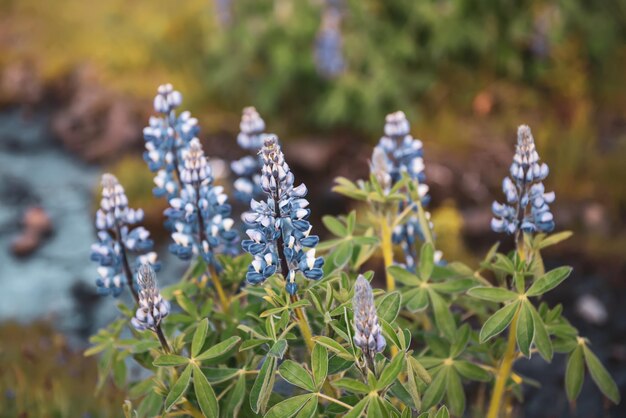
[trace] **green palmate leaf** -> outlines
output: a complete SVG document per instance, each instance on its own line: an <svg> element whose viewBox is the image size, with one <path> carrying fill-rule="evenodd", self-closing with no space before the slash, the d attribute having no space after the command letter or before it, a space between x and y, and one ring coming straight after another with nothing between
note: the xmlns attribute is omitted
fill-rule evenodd
<svg viewBox="0 0 626 418"><path fill-rule="evenodd" d="M524 301L521 305L517 325L516 335L517 343L521 353L530 358L530 349L534 338L535 330L533 318L528 301Z"/></svg>
<svg viewBox="0 0 626 418"><path fill-rule="evenodd" d="M509 325L518 309L520 302L516 301L505 306L492 315L491 317L487 319L480 332L479 339L481 344L503 331Z"/></svg>
<svg viewBox="0 0 626 418"><path fill-rule="evenodd" d="M417 288L409 290L405 295L404 298L406 301L406 306L409 311L413 312L417 312L427 308L429 303L427 290L423 288Z"/></svg>
<svg viewBox="0 0 626 418"><path fill-rule="evenodd" d="M454 360L454 366L461 376L471 380L477 381L481 381L485 382L491 380L491 376L489 372L477 365L465 360Z"/></svg>
<svg viewBox="0 0 626 418"><path fill-rule="evenodd" d="M423 280L427 280L431 277L434 267L434 255L435 251L433 245L429 243L425 243L421 248L419 266L419 277Z"/></svg>
<svg viewBox="0 0 626 418"><path fill-rule="evenodd" d="M556 244L569 238L573 235L572 231L565 231L553 234L541 240L538 245L538 249L542 249Z"/></svg>
<svg viewBox="0 0 626 418"><path fill-rule="evenodd" d="M192 366L190 363L184 370L181 374L177 381L172 386L165 400L165 408L167 412L183 397L187 390L189 386L191 380L192 370Z"/></svg>
<svg viewBox="0 0 626 418"><path fill-rule="evenodd" d="M309 401L308 401L296 416L296 418L313 418L318 416L317 413L317 407L318 403L317 399L313 399Z"/></svg>
<svg viewBox="0 0 626 418"><path fill-rule="evenodd" d="M267 356L264 361L260 371L255 380L250 392L250 407L255 413L264 412L273 389L275 379L276 365L276 358Z"/></svg>
<svg viewBox="0 0 626 418"><path fill-rule="evenodd" d="M532 304L529 304L529 307L532 314L534 326L535 333L534 338L534 343L541 356L548 362L552 361L553 353L553 348L552 343L544 323L541 317Z"/></svg>
<svg viewBox="0 0 626 418"><path fill-rule="evenodd" d="M380 403L380 399L377 395L371 398L368 408L367 414L367 418L387 418L389 415L383 408L382 404Z"/></svg>
<svg viewBox="0 0 626 418"><path fill-rule="evenodd" d="M329 350L337 354L338 356L347 360L354 360L354 356L345 348L340 344L336 341L328 337L322 336L316 336L312 338L316 343L321 345L325 347Z"/></svg>
<svg viewBox="0 0 626 418"><path fill-rule="evenodd" d="M365 384L360 381L350 378L342 378L331 382L337 388L346 390L350 392L356 393L360 393L364 394L369 392L369 387Z"/></svg>
<svg viewBox="0 0 626 418"><path fill-rule="evenodd" d="M195 395L201 410L206 417L219 417L219 405L214 392L206 377L197 365L193 363L193 380Z"/></svg>
<svg viewBox="0 0 626 418"><path fill-rule="evenodd" d="M426 390L424 394L422 399L422 403L423 409L428 409L440 402L445 394L447 378L447 374L445 369L440 369L434 377L431 383Z"/></svg>
<svg viewBox="0 0 626 418"><path fill-rule="evenodd" d="M504 255L499 253L494 254L495 260L493 263L493 268L497 270L505 272L511 274L515 271L515 267L511 259Z"/></svg>
<svg viewBox="0 0 626 418"><path fill-rule="evenodd" d="M393 292L387 294L379 299L377 306L377 312L379 317L390 323L394 321L399 313L402 301L402 298L399 292Z"/></svg>
<svg viewBox="0 0 626 418"><path fill-rule="evenodd" d="M446 406L444 404L435 415L434 418L450 418L449 412Z"/></svg>
<svg viewBox="0 0 626 418"><path fill-rule="evenodd" d="M408 286L419 286L421 282L414 273L409 272L405 268L398 266L391 266L386 269L397 282L402 283Z"/></svg>
<svg viewBox="0 0 626 418"><path fill-rule="evenodd" d="M347 233L350 235L354 233L356 222L356 211L354 210L347 215L346 220L346 225Z"/></svg>
<svg viewBox="0 0 626 418"><path fill-rule="evenodd" d="M336 267L342 267L347 264L351 257L353 252L354 247L352 241L345 241L337 246L333 254L334 258L334 263Z"/></svg>
<svg viewBox="0 0 626 418"><path fill-rule="evenodd" d="M287 340L279 340L274 343L274 344L268 353L269 356L275 357L279 359L282 359L288 347L288 344Z"/></svg>
<svg viewBox="0 0 626 418"><path fill-rule="evenodd" d="M182 356L170 354L166 354L158 357L153 363L156 366L161 366L159 367L168 366L177 366L187 364L190 360L187 358Z"/></svg>
<svg viewBox="0 0 626 418"><path fill-rule="evenodd" d="M268 339L252 339L244 341L243 342L238 350L241 352L250 349L254 348L261 345L272 342L272 340Z"/></svg>
<svg viewBox="0 0 626 418"><path fill-rule="evenodd" d="M202 369L205 375L210 382L214 384L223 382L231 379L236 376L240 373L240 369L236 368L224 368L220 367L218 368L204 368Z"/></svg>
<svg viewBox="0 0 626 418"><path fill-rule="evenodd" d="M454 338L450 348L450 357L455 358L464 351L466 346L469 341L471 332L470 328L468 324L465 324L459 328Z"/></svg>
<svg viewBox="0 0 626 418"><path fill-rule="evenodd" d="M232 336L224 341L219 343L208 349L199 355L195 360L202 361L213 359L217 358L227 353L231 350L238 344L241 339L239 336Z"/></svg>
<svg viewBox="0 0 626 418"><path fill-rule="evenodd" d="M584 376L583 351L582 346L578 345L569 356L566 369L565 380L566 391L568 399L572 401L575 400L578 396L582 387Z"/></svg>
<svg viewBox="0 0 626 418"><path fill-rule="evenodd" d="M430 284L432 285L429 286L439 292L448 294L462 292L472 287L476 284L475 280L467 278L468 279L455 279L451 279L444 282Z"/></svg>
<svg viewBox="0 0 626 418"><path fill-rule="evenodd" d="M405 388L409 394L414 405L415 409L419 410L421 407L421 399L417 382L416 378L416 374L411 365L410 359L407 359L406 364L406 384Z"/></svg>
<svg viewBox="0 0 626 418"><path fill-rule="evenodd" d="M139 417L153 417L159 415L162 409L163 405L163 398L157 393L151 390L144 398L139 405L137 412Z"/></svg>
<svg viewBox="0 0 626 418"><path fill-rule="evenodd" d="M471 296L482 300L486 300L496 302L505 302L519 297L520 296L516 293L506 289L497 287L475 287L470 289L467 293Z"/></svg>
<svg viewBox="0 0 626 418"><path fill-rule="evenodd" d="M370 397L366 397L362 399L350 410L350 411L343 416L343 418L357 418L361 417L363 412L368 406L371 398Z"/></svg>
<svg viewBox="0 0 626 418"><path fill-rule="evenodd" d="M183 292L179 291L180 292L175 293L175 297L178 304L184 311L194 318L198 318L198 314L196 306Z"/></svg>
<svg viewBox="0 0 626 418"><path fill-rule="evenodd" d="M312 352L311 357L311 366L316 389L318 392L326 379L328 372L328 353L325 347L318 344L316 344Z"/></svg>
<svg viewBox="0 0 626 418"><path fill-rule="evenodd" d="M459 375L454 367L447 367L447 378L446 382L447 400L447 404L449 405L453 415L462 416L465 409L466 398L461 380Z"/></svg>
<svg viewBox="0 0 626 418"><path fill-rule="evenodd" d="M225 403L225 407L222 413L222 417L226 418L235 417L239 416L239 412L243 403L245 397L246 387L246 378L244 374L240 374L236 384L233 389L228 396Z"/></svg>
<svg viewBox="0 0 626 418"><path fill-rule="evenodd" d="M198 325L195 332L192 340L191 351L191 356L196 357L199 353L203 346L205 341L208 329L208 319L204 318Z"/></svg>
<svg viewBox="0 0 626 418"><path fill-rule="evenodd" d="M438 293L430 289L429 288L428 292L433 308L437 328L443 332L443 334L450 338L453 338L456 331L456 327L454 318L447 303L444 300Z"/></svg>
<svg viewBox="0 0 626 418"><path fill-rule="evenodd" d="M603 394L616 404L620 403L620 395L619 390L615 382L594 353L585 345L583 345L583 350L585 361L591 377Z"/></svg>
<svg viewBox="0 0 626 418"><path fill-rule="evenodd" d="M307 394L303 395L300 395L289 398L275 405L265 414L264 418L289 418L295 416L299 412L310 402L317 402L315 394Z"/></svg>
<svg viewBox="0 0 626 418"><path fill-rule="evenodd" d="M531 286L526 293L529 296L538 296L543 294L555 288L570 275L572 268L565 266L563 267L559 267L555 269L550 271L535 281Z"/></svg>
<svg viewBox="0 0 626 418"><path fill-rule="evenodd" d="M158 341L150 340L144 340L140 341L132 347L132 353L135 354L143 353L152 349L155 349L160 347L160 343ZM87 355L87 353L84 354Z"/></svg>
<svg viewBox="0 0 626 418"><path fill-rule="evenodd" d="M401 372L404 367L404 353L398 353L392 360L383 370L380 375L376 388L377 390L381 390L391 384L398 376Z"/></svg>
<svg viewBox="0 0 626 418"><path fill-rule="evenodd" d="M346 228L341 221L336 218L332 216L322 216L322 221L326 228L335 235L340 237L344 237L349 234Z"/></svg>
<svg viewBox="0 0 626 418"><path fill-rule="evenodd" d="M302 367L302 366L291 360L286 360L279 366L279 373L285 380L292 384L301 388L312 392L315 391L315 385L312 377L309 372Z"/></svg>
<svg viewBox="0 0 626 418"><path fill-rule="evenodd" d="M431 376L421 363L415 357L407 356L408 360L413 370L420 379L426 384L430 384L432 380Z"/></svg>

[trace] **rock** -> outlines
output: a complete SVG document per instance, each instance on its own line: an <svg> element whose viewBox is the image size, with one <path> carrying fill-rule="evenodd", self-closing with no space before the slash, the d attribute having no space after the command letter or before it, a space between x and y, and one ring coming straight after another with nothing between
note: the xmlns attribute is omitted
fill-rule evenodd
<svg viewBox="0 0 626 418"><path fill-rule="evenodd" d="M608 313L606 308L600 300L591 294L584 294L576 301L576 310L579 315L588 322L597 325L601 325L605 324L608 318Z"/></svg>
<svg viewBox="0 0 626 418"><path fill-rule="evenodd" d="M40 77L33 63L26 61L20 61L9 64L4 70L1 75L0 84L0 99L5 102L27 105L33 105L41 101L43 96L43 88Z"/></svg>
<svg viewBox="0 0 626 418"><path fill-rule="evenodd" d="M71 92L68 105L57 113L52 120L52 128L54 133L68 150L78 155L87 162L101 161L116 158L122 152L134 145L138 145L141 141L142 128L139 122L138 112L134 105L121 95L116 94L101 87L88 71L79 71L71 78L70 85Z"/></svg>
<svg viewBox="0 0 626 418"><path fill-rule="evenodd" d="M23 225L26 230L35 232L41 236L49 235L52 231L53 225L50 217L47 213L42 207L35 206L27 208L24 213L22 221Z"/></svg>
<svg viewBox="0 0 626 418"><path fill-rule="evenodd" d="M472 106L475 114L482 117L486 116L490 114L493 108L494 104L494 97L490 92L484 91L476 95L473 101Z"/></svg>
<svg viewBox="0 0 626 418"><path fill-rule="evenodd" d="M31 206L24 211L21 222L22 230L11 242L11 252L17 257L25 257L33 253L42 243L44 239L51 234L53 228L51 219L47 213L42 207L36 206Z"/></svg>
<svg viewBox="0 0 626 418"><path fill-rule="evenodd" d="M14 238L11 244L11 252L17 257L24 257L28 256L34 252L39 246L41 242L40 236L35 232L26 230Z"/></svg>

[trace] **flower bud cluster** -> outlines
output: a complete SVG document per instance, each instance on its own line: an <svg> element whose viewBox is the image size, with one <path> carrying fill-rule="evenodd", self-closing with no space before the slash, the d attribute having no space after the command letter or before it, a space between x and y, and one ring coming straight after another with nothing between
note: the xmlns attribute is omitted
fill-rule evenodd
<svg viewBox="0 0 626 418"><path fill-rule="evenodd" d="M156 275L152 267L148 264L144 264L139 267L137 274L137 282L139 290L139 296L138 307L134 316L131 320L131 324L139 331L143 331L147 329L155 331L162 321L170 312L170 305L168 301L162 298L156 283Z"/></svg>

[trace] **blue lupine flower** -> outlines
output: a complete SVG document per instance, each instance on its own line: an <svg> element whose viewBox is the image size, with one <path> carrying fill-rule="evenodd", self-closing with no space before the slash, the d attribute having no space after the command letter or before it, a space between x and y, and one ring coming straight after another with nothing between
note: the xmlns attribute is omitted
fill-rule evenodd
<svg viewBox="0 0 626 418"><path fill-rule="evenodd" d="M260 173L263 163L258 153L263 144L265 123L257 111L253 106L244 108L240 125L240 132L237 138L238 145L245 150L254 153L231 163L231 169L238 177L234 184L234 197L238 200L247 205L253 198L260 199L263 195L263 191L260 185Z"/></svg>
<svg viewBox="0 0 626 418"><path fill-rule="evenodd" d="M386 192L401 179L404 172L412 179L418 182L418 191L422 205L428 204L430 198L428 194L429 188L424 182L425 178L422 141L413 138L410 134L410 125L402 110L394 113L387 115L384 130L385 134L373 151L371 163L371 171ZM416 237L424 241L424 235L421 229L416 207L405 223L396 227L393 232L393 243L401 245L404 252L406 267L410 270L415 270L417 252ZM398 208L401 212L406 207L404 203ZM426 215L429 219L430 214L426 211ZM410 200L405 204L411 204Z"/></svg>
<svg viewBox="0 0 626 418"><path fill-rule="evenodd" d="M337 7L329 6L324 11L322 16L321 25L315 43L314 50L315 62L317 70L322 77L334 78L341 74L345 69L346 65L342 49L343 44L341 30L340 31L341 14Z"/></svg>
<svg viewBox="0 0 626 418"><path fill-rule="evenodd" d="M353 338L355 345L361 349L369 367L373 367L375 354L383 351L386 345L386 341L382 333L382 330L378 322L378 318L372 290L370 283L360 274L356 281L354 289L353 305L354 321L354 336Z"/></svg>
<svg viewBox="0 0 626 418"><path fill-rule="evenodd" d="M247 282L251 284L260 284L278 271L280 263L284 263L285 269L279 268L286 280L286 289L289 294L295 295L297 290L296 275L298 271L310 280L319 280L322 276L323 258L315 256L315 247L319 241L318 237L310 234L312 227L308 220L310 214L309 203L305 198L307 191L305 184L294 187L294 176L286 162L275 135L265 137L261 154L263 162L261 186L266 195L266 200L262 201L251 200L251 211L244 213L241 217L250 228L246 232L249 239L242 241L242 247L254 257L246 276Z"/></svg>
<svg viewBox="0 0 626 418"><path fill-rule="evenodd" d="M137 274L137 281L139 289L139 294L138 307L136 311L135 316L131 319L131 323L137 330L142 331L148 329L156 332L157 328L161 322L170 312L170 305L168 301L162 298L157 285L156 279L156 275L150 264L144 264L139 267Z"/></svg>
<svg viewBox="0 0 626 418"><path fill-rule="evenodd" d="M97 271L99 276L96 282L99 293L105 295L111 294L116 297L120 295L125 283L133 283L133 270L130 265L129 258L130 253L135 253L135 268L142 264L148 263L158 270L159 266L156 253L152 251L153 245L149 232L144 228L136 225L142 221L144 215L141 209L135 210L128 207L128 200L122 186L114 176L107 173L102 176L102 197L99 209L96 214L96 223L98 242L93 244L91 248L91 259L99 264ZM137 293L132 287L133 294Z"/></svg>
<svg viewBox="0 0 626 418"><path fill-rule="evenodd" d="M196 255L201 255L206 262L219 268L215 255L217 253L232 253L236 252L237 231L233 230L234 221L230 218L231 208L224 193L223 187L214 185L211 170L198 139L193 137L181 154L182 162L178 171L182 186L178 195L169 200L170 207L166 209L165 214L173 228L171 235L174 241L170 246L170 251L183 260L187 260Z"/></svg>
<svg viewBox="0 0 626 418"><path fill-rule="evenodd" d="M199 128L197 119L192 117L188 110L177 115L175 110L181 105L182 96L179 92L174 90L171 84L160 85L154 100L154 108L160 115L156 117L151 117L148 126L143 129L145 145L144 159L152 171L157 173L154 179L155 187L152 193L157 197L165 196L169 199L177 195L181 184L178 171L182 151L193 138L197 136Z"/></svg>
<svg viewBox="0 0 626 418"><path fill-rule="evenodd" d="M548 165L539 162L540 158L536 150L533 136L529 127L523 124L518 129L516 150L510 170L510 177L505 177L502 184L503 191L506 201L505 203L493 202L492 207L494 217L491 221L491 228L496 232L505 232L509 234L515 234L521 231L529 233L538 232L550 233L555 227L554 218L549 206L555 199L555 192L546 193L543 183L549 172Z"/></svg>

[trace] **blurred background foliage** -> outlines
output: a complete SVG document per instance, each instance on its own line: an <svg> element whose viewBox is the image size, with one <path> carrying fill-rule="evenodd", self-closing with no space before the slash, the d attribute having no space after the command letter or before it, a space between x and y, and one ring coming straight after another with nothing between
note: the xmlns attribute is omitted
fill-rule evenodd
<svg viewBox="0 0 626 418"><path fill-rule="evenodd" d="M518 2L459 0L417 1L337 0L346 70L334 78L322 77L316 69L313 51L325 7L324 0L227 1L127 1L87 2L79 0L44 2L33 0L0 0L2 64L23 60L32 63L45 80L52 80L87 62L96 69L103 84L140 98L151 98L155 85L169 79L186 96L186 105L201 117L205 131L236 131L241 108L254 103L273 130L294 135L345 132L373 141L380 133L384 114L402 108L413 122L415 133L426 140L428 147L462 155L482 140L485 147L496 141L510 147L513 127L524 121L533 126L542 156L553 168L552 182L559 193L579 198L599 197L606 202L614 218L621 216L626 200L626 188L621 187L622 162L626 155L625 123L626 91L622 73L626 63L626 1L596 2L540 0Z"/></svg>
<svg viewBox="0 0 626 418"><path fill-rule="evenodd" d="M125 395L110 382L104 384L98 393L93 393L98 377L95 359L82 357L80 350L72 348L66 337L53 330L49 324L37 323L27 326L9 322L0 325L0 339L3 343L0 350L0 417L40 417L45 418L68 417L119 417Z"/></svg>

